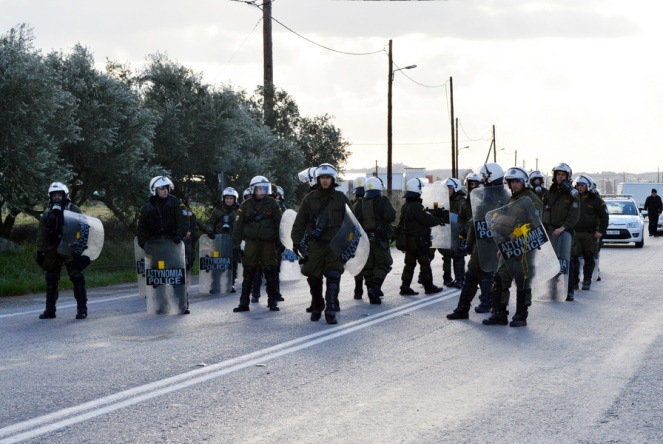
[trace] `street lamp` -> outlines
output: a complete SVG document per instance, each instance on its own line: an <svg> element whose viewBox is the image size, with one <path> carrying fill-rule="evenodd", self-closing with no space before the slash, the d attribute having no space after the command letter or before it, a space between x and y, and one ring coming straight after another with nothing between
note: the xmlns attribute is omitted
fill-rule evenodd
<svg viewBox="0 0 663 444"><path fill-rule="evenodd" d="M397 71L416 68L418 65L411 65L395 70L393 69L392 46L392 40L389 40L389 62L388 85L388 136L387 171L387 193L389 197L391 197L392 191L392 85L394 77L394 73Z"/></svg>
<svg viewBox="0 0 663 444"><path fill-rule="evenodd" d="M469 146L465 146L461 148L459 148L456 152L455 163L456 165L457 175L459 175L459 171L460 171L458 158L459 156L459 151L464 149L468 149L471 147Z"/></svg>

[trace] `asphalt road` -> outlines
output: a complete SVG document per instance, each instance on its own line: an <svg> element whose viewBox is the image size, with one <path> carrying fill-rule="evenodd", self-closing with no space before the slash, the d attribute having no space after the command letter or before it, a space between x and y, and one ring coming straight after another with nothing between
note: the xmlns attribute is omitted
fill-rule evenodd
<svg viewBox="0 0 663 444"><path fill-rule="evenodd" d="M265 295L248 313L233 313L238 295L199 295L192 286L190 315L149 316L134 284L91 290L88 320L75 320L75 302L70 292L61 294L56 320L39 320L45 295L0 298L0 442L102 443L169 442L422 442L663 443L661 364L663 360L663 315L659 285L663 258L663 238L648 238L643 249L608 246L601 253L601 282L594 283L590 291L576 291L576 302L534 302L526 328L480 325L485 316L472 313L468 321L448 321L444 316L456 306L458 290L427 296L398 296L403 255L393 249L395 267L384 286L386 296L381 307L352 299L353 279L343 275L338 326L311 322L304 311L309 302L306 280L282 284L281 312L268 312ZM442 284L439 254L433 263L436 283Z"/></svg>

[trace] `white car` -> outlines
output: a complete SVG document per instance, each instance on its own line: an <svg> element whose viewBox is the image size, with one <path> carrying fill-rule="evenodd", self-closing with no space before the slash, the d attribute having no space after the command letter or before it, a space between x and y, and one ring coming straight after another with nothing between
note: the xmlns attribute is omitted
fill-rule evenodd
<svg viewBox="0 0 663 444"><path fill-rule="evenodd" d="M603 243L635 243L635 248L642 248L644 244L644 238L645 226L644 219L639 210L635 202L632 198L615 196L616 197L603 197L609 213L609 223Z"/></svg>

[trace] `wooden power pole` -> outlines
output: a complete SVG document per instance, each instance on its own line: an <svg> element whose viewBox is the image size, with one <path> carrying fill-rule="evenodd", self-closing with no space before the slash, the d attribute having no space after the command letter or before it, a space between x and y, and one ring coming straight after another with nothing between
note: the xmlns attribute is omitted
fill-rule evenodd
<svg viewBox="0 0 663 444"><path fill-rule="evenodd" d="M272 38L272 0L265 0L263 4L263 61L264 65L263 98L263 108L265 123L269 128L275 128L274 102L275 88L274 90L273 67Z"/></svg>
<svg viewBox="0 0 663 444"><path fill-rule="evenodd" d="M456 177L455 172L457 167L456 164L456 151L455 142L454 119L455 121L454 114L453 85L453 80L451 76L449 80L450 84L450 101L451 137L451 162L452 177Z"/></svg>

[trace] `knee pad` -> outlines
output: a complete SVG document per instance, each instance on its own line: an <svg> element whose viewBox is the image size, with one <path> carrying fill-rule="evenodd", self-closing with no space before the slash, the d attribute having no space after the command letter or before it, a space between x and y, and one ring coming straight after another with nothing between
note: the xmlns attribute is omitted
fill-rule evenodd
<svg viewBox="0 0 663 444"><path fill-rule="evenodd" d="M84 283L85 281L84 276L81 272L77 272L70 276L70 278L71 282L75 284L78 283Z"/></svg>
<svg viewBox="0 0 663 444"><path fill-rule="evenodd" d="M341 275L339 271L334 269L330 270L325 273L324 274L325 278L330 281L340 281L340 277Z"/></svg>
<svg viewBox="0 0 663 444"><path fill-rule="evenodd" d="M257 273L257 268L252 266L245 266L243 269L243 274L246 275L255 275L256 271Z"/></svg>
<svg viewBox="0 0 663 444"><path fill-rule="evenodd" d="M47 284L56 284L59 282L60 278L61 277L57 274L53 273L46 273L45 279L46 279Z"/></svg>
<svg viewBox="0 0 663 444"><path fill-rule="evenodd" d="M264 268L264 273L266 277L272 277L278 275L278 267L273 266L269 266Z"/></svg>

